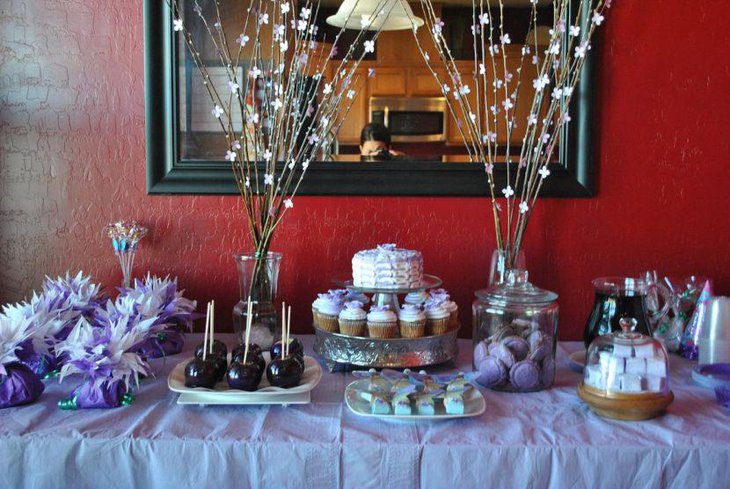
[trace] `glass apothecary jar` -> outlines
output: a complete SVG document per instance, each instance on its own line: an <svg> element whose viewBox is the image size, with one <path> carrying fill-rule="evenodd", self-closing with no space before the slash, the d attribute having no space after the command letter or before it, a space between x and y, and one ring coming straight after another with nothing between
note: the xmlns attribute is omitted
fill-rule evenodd
<svg viewBox="0 0 730 489"><path fill-rule="evenodd" d="M578 388L578 395L599 415L616 419L631 420L649 419L661 413L674 399L669 387L668 355L665 348L658 340L635 331L637 323L636 319L627 317L620 320L621 331L600 336L593 341L588 349L583 381Z"/></svg>
<svg viewBox="0 0 730 489"><path fill-rule="evenodd" d="M546 389L552 385L555 374L555 361L559 308L557 302L557 294L533 286L528 280L528 272L519 268L506 271L504 282L475 293L476 299L473 304L473 339L474 343L473 364L478 374L477 382L486 387L498 390L517 392L530 392Z"/></svg>

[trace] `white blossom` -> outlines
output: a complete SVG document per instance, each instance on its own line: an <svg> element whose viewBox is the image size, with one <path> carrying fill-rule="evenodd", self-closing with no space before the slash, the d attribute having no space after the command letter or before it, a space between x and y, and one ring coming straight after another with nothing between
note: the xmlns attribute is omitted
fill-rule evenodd
<svg viewBox="0 0 730 489"><path fill-rule="evenodd" d="M236 160L236 154L234 151L228 150L226 153L225 159L232 162Z"/></svg>
<svg viewBox="0 0 730 489"><path fill-rule="evenodd" d="M242 149L242 145L241 144L238 140L234 140L231 145L231 149L234 150L238 150Z"/></svg>
<svg viewBox="0 0 730 489"><path fill-rule="evenodd" d="M280 44L280 50L281 52L285 52L287 51L289 46L287 41L282 41Z"/></svg>
<svg viewBox="0 0 730 489"><path fill-rule="evenodd" d="M276 111L277 111L283 107L283 103L280 98L276 98L271 104L275 112Z"/></svg>
<svg viewBox="0 0 730 489"><path fill-rule="evenodd" d="M269 24L269 17L268 13L264 13L259 16L259 23L263 25L264 24Z"/></svg>
<svg viewBox="0 0 730 489"><path fill-rule="evenodd" d="M510 198L513 194L514 196L514 191L511 186L508 185L506 188L502 189L502 192L506 198Z"/></svg>
<svg viewBox="0 0 730 489"><path fill-rule="evenodd" d="M587 52L590 48L590 46L587 41L585 41L575 48L575 57L580 58L584 58Z"/></svg>
<svg viewBox="0 0 730 489"><path fill-rule="evenodd" d="M302 8L300 14L300 16L304 19L309 19L309 18L311 14L311 8Z"/></svg>
<svg viewBox="0 0 730 489"><path fill-rule="evenodd" d="M462 95L466 95L470 93L470 89L468 85L464 85L459 88L459 94Z"/></svg>
<svg viewBox="0 0 730 489"><path fill-rule="evenodd" d="M361 21L360 19L361 28L365 29L366 28L370 25L371 21L370 20L370 16L366 14L361 14Z"/></svg>
<svg viewBox="0 0 730 489"><path fill-rule="evenodd" d="M273 155L271 151L268 149L266 149L262 155L264 160L268 162L269 161L270 161Z"/></svg>
<svg viewBox="0 0 730 489"><path fill-rule="evenodd" d="M286 14L290 12L290 6L288 2L282 2L280 6L280 10L282 14Z"/></svg>
<svg viewBox="0 0 730 489"><path fill-rule="evenodd" d="M505 110L509 110L514 107L513 103L511 99L512 98L506 98L502 103L502 104L505 109Z"/></svg>
<svg viewBox="0 0 730 489"><path fill-rule="evenodd" d="M323 94L326 95L332 93L332 84L330 83L326 83L323 89Z"/></svg>
<svg viewBox="0 0 730 489"><path fill-rule="evenodd" d="M486 73L486 68L484 64L482 63L480 63L479 66L479 74L481 75L485 75Z"/></svg>
<svg viewBox="0 0 730 489"><path fill-rule="evenodd" d="M254 113L252 114L251 114L247 117L247 121L248 123L257 124L259 121L259 117L258 113Z"/></svg>
<svg viewBox="0 0 730 489"><path fill-rule="evenodd" d="M348 99L354 99L354 97L356 93L354 90L348 90L347 94L346 95Z"/></svg>
<svg viewBox="0 0 730 489"><path fill-rule="evenodd" d="M526 201L522 201L519 205L519 210L521 214L525 214L529 209L529 207Z"/></svg>
<svg viewBox="0 0 730 489"><path fill-rule="evenodd" d="M601 24L604 20L604 16L599 13L600 12L595 12L592 18L592 23L593 23L597 25L601 25Z"/></svg>
<svg viewBox="0 0 730 489"><path fill-rule="evenodd" d="M542 166L538 171L538 172L543 180L544 179L547 178L550 174L550 170L546 167L548 166Z"/></svg>
<svg viewBox="0 0 730 489"><path fill-rule="evenodd" d="M534 114L530 114L528 117L527 122L528 126L534 125L537 124L538 119L536 115Z"/></svg>
<svg viewBox="0 0 730 489"><path fill-rule="evenodd" d="M219 118L224 114L224 110L218 105L216 104L212 110L212 114L217 118Z"/></svg>
<svg viewBox="0 0 730 489"><path fill-rule="evenodd" d="M533 87L538 91L540 91L544 89L550 82L550 80L548 76L544 74L544 75L533 80Z"/></svg>
<svg viewBox="0 0 730 489"><path fill-rule="evenodd" d="M489 15L486 13L479 15L479 21L481 25L485 25L489 24Z"/></svg>
<svg viewBox="0 0 730 489"><path fill-rule="evenodd" d="M375 42L372 40L366 40L364 43L364 49L365 53L374 53L375 47Z"/></svg>
<svg viewBox="0 0 730 489"><path fill-rule="evenodd" d="M246 44L249 41L250 37L244 34L241 34L236 40L241 46L245 46Z"/></svg>
<svg viewBox="0 0 730 489"><path fill-rule="evenodd" d="M272 185L273 183L273 175L269 174L265 174L264 177L264 185Z"/></svg>
<svg viewBox="0 0 730 489"><path fill-rule="evenodd" d="M250 77L255 79L261 76L262 72L258 67L254 66L249 70L249 75Z"/></svg>
<svg viewBox="0 0 730 489"><path fill-rule="evenodd" d="M500 40L501 44L506 45L504 44L509 44L512 42L508 33L507 33L500 36Z"/></svg>
<svg viewBox="0 0 730 489"><path fill-rule="evenodd" d="M174 19L173 22L173 30L177 32L182 30L183 28L183 21L180 19Z"/></svg>
<svg viewBox="0 0 730 489"><path fill-rule="evenodd" d="M237 93L239 89L239 85L233 81L229 81L228 84L229 88L233 94Z"/></svg>
<svg viewBox="0 0 730 489"><path fill-rule="evenodd" d="M579 36L580 34L581 29L580 26L572 26L569 28L569 32L570 36L575 37Z"/></svg>
<svg viewBox="0 0 730 489"><path fill-rule="evenodd" d="M291 198L289 198L284 200L284 206L286 209L290 209L294 206L293 202Z"/></svg>

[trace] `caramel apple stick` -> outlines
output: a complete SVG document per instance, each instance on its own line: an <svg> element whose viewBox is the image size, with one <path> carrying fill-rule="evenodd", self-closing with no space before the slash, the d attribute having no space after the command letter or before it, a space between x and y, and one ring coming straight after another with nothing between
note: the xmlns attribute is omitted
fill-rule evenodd
<svg viewBox="0 0 730 489"><path fill-rule="evenodd" d="M203 360L206 360L208 348L208 339L210 320L210 301L207 305L206 316L205 328L204 337Z"/></svg>
<svg viewBox="0 0 730 489"><path fill-rule="evenodd" d="M290 345L290 336L291 310L291 306L288 306L287 315L287 333L286 350L287 356L289 355Z"/></svg>

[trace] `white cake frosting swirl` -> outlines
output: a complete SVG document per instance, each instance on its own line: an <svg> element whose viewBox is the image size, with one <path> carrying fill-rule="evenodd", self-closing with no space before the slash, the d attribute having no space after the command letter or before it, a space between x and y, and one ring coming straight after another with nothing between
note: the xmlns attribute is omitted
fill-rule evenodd
<svg viewBox="0 0 730 489"><path fill-rule="evenodd" d="M358 251L352 259L353 277L353 284L358 287L390 288L394 289L418 287L422 285L423 277L423 259L421 253L417 251L397 248L395 244L383 244L374 249Z"/></svg>

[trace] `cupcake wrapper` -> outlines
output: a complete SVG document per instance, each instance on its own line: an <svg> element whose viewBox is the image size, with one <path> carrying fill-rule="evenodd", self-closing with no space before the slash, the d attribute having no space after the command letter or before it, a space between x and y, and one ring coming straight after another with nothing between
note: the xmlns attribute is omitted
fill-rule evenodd
<svg viewBox="0 0 730 489"><path fill-rule="evenodd" d="M320 326L319 317L319 313L317 309L313 308L312 307L313 323L314 325L318 327Z"/></svg>
<svg viewBox="0 0 730 489"><path fill-rule="evenodd" d="M319 321L319 327L329 332L335 332L335 333L339 331L339 321L337 316L327 315L327 314L318 313Z"/></svg>
<svg viewBox="0 0 730 489"><path fill-rule="evenodd" d="M398 326L397 322L368 322L367 325L370 337L377 338L392 338L396 337L398 330Z"/></svg>
<svg viewBox="0 0 730 489"><path fill-rule="evenodd" d="M430 334L433 335L444 334L449 330L450 316L445 318L431 319L427 320L428 329Z"/></svg>
<svg viewBox="0 0 730 489"><path fill-rule="evenodd" d="M365 336L367 327L367 320L352 320L340 319L339 322L340 333L350 336Z"/></svg>
<svg viewBox="0 0 730 489"><path fill-rule="evenodd" d="M419 321L400 321L400 335L405 338L415 338L424 336L425 332L425 328L426 322L424 319Z"/></svg>
<svg viewBox="0 0 730 489"><path fill-rule="evenodd" d="M449 326L452 330L457 328L459 324L458 319L458 309L453 311L450 314Z"/></svg>

